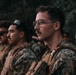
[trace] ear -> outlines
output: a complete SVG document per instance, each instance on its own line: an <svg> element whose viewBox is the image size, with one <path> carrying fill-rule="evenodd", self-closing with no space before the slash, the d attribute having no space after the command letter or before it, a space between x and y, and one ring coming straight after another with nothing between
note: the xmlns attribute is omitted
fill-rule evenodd
<svg viewBox="0 0 76 75"><path fill-rule="evenodd" d="M24 32L22 30L20 33L20 38L24 37Z"/></svg>
<svg viewBox="0 0 76 75"><path fill-rule="evenodd" d="M55 31L56 30L60 29L60 23L61 22L57 21L54 26Z"/></svg>

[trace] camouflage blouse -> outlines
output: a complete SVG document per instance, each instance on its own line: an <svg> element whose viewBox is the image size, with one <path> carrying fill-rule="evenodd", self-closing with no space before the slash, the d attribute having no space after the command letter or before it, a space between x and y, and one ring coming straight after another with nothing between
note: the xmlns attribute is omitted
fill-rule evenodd
<svg viewBox="0 0 76 75"><path fill-rule="evenodd" d="M62 49L58 54L55 59L55 64L54 62L53 68L51 74L48 75L76 75L76 53L70 49L66 48L67 49ZM62 45L71 47L75 49L76 51L76 47L71 43L67 42L64 40L58 45Z"/></svg>
<svg viewBox="0 0 76 75"><path fill-rule="evenodd" d="M3 70L2 70L0 75L25 75L25 74L33 61L36 60L36 56L35 55L28 45L27 43L23 43L25 44L18 47L14 47L9 53L4 64Z"/></svg>
<svg viewBox="0 0 76 75"><path fill-rule="evenodd" d="M44 54L42 58L39 62L33 62L27 73L24 75L76 75L75 72L76 74L76 51L71 50L73 49L76 50L76 47L71 43L67 42L64 40L60 43L59 43L57 47L59 47L57 49L50 52L48 49ZM61 46L65 46L65 48L60 48Z"/></svg>

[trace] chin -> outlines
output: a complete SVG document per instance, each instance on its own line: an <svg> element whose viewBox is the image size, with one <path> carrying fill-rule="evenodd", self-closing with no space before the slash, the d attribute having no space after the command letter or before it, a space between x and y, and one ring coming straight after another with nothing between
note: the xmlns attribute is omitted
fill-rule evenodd
<svg viewBox="0 0 76 75"><path fill-rule="evenodd" d="M38 38L40 41L44 41L44 40L42 37L38 37Z"/></svg>
<svg viewBox="0 0 76 75"><path fill-rule="evenodd" d="M9 42L9 44L12 44L12 42Z"/></svg>

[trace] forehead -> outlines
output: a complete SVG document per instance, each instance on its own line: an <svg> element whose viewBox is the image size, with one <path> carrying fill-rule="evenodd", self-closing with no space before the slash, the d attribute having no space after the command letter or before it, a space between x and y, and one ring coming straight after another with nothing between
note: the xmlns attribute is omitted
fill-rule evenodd
<svg viewBox="0 0 76 75"><path fill-rule="evenodd" d="M43 19L44 20L48 20L49 18L49 16L47 12L39 12L38 14L37 12L36 19L36 20Z"/></svg>
<svg viewBox="0 0 76 75"><path fill-rule="evenodd" d="M9 25L11 26L7 29L10 30L15 30L16 29L16 25Z"/></svg>

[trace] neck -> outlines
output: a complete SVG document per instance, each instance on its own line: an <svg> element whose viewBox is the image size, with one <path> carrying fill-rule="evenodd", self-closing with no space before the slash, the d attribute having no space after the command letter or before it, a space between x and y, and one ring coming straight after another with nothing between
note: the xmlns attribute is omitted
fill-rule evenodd
<svg viewBox="0 0 76 75"><path fill-rule="evenodd" d="M59 32L59 34L54 34L52 38L51 38L44 42L49 46L47 47L51 48L49 49L52 50L56 49L57 45L61 42L62 38L62 36Z"/></svg>
<svg viewBox="0 0 76 75"><path fill-rule="evenodd" d="M26 42L26 40L24 39L20 40L15 46L20 46Z"/></svg>

